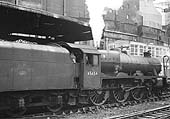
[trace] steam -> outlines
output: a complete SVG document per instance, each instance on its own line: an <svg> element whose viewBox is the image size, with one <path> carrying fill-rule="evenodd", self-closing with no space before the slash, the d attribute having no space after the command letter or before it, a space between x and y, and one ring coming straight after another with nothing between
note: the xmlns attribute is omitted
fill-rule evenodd
<svg viewBox="0 0 170 119"><path fill-rule="evenodd" d="M87 3L90 19L90 21L89 22L92 29L93 36L94 42L95 47L99 47L100 46L100 42L102 35L103 29L105 25L104 22L102 15L104 14L104 8L107 7L114 9L112 10L117 10L122 5L123 1L124 0L116 0L118 1L112 0L86 0L86 5Z"/></svg>

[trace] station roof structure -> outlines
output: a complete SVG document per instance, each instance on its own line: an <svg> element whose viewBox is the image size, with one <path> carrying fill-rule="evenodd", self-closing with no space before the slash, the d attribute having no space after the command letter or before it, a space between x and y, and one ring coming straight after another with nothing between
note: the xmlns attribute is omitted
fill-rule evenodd
<svg viewBox="0 0 170 119"><path fill-rule="evenodd" d="M82 22L76 19L56 14L51 13L43 10L34 9L21 6L1 1L0 4L0 38L3 39L10 41L14 41L20 39L24 39L28 41L35 42L42 44L46 44L50 42L54 42L63 41L72 43L76 41L84 41L91 40L93 39L92 34L91 28L88 23Z"/></svg>

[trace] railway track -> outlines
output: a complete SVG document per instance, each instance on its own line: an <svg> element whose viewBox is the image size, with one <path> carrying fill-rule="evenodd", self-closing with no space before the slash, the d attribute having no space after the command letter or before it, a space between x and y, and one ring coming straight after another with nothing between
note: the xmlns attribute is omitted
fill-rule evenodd
<svg viewBox="0 0 170 119"><path fill-rule="evenodd" d="M167 93L162 96L158 98L159 97L151 97L150 99L146 99L139 101L130 101L122 103L104 104L106 105L98 106L85 106L72 109L67 109L60 113L52 113L48 112L42 113L33 114L25 115L22 117L17 117L17 119L55 119L68 117L71 114L78 113L76 114L91 113L95 113L100 110L104 109L109 109L117 107L124 107L134 105L140 104L148 102L153 102L157 101L170 99L170 93ZM136 118L137 116L141 118L138 119L148 119L144 117L149 117L148 114L151 114L151 111L153 115L155 112L155 116L157 111L157 110L161 110L162 111L158 114L161 116L161 112L163 112L162 110L166 108L169 109L169 115L170 113L170 105L163 107L159 109L155 109L141 112L136 113L132 114L122 115L114 116L106 118L107 119L137 119L139 118ZM153 118L153 119L157 119L158 118ZM150 115L150 119L152 119ZM8 119L10 118L5 118ZM168 112L167 110L166 112ZM13 119L12 117L11 119Z"/></svg>
<svg viewBox="0 0 170 119"><path fill-rule="evenodd" d="M105 118L103 119L169 119L170 117L170 105L165 106L161 107L154 109L153 109L142 111L136 112L131 114L121 115L114 116Z"/></svg>

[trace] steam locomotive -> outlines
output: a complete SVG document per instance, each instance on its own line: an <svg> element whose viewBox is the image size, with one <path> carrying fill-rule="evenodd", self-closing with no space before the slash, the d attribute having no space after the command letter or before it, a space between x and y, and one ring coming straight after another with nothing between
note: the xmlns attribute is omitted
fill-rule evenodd
<svg viewBox="0 0 170 119"><path fill-rule="evenodd" d="M116 101L121 103L130 99L139 100L154 95L160 96L162 90L165 90L168 85L166 76L159 76L161 69L161 63L157 59L149 57L144 57L130 56L124 53L117 51L110 51L98 50L92 47L61 42L60 43L46 46L44 45L26 44L10 42L0 41L0 108L0 112L4 112L11 115L20 115L26 112L27 108L40 106L44 107L53 112L60 111L65 105L74 105L90 103L94 105L101 105L107 102L111 102Z"/></svg>

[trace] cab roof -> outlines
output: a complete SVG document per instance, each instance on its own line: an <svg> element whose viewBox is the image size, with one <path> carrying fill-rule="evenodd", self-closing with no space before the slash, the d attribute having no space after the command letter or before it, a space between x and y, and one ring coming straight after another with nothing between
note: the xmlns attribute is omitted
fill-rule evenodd
<svg viewBox="0 0 170 119"><path fill-rule="evenodd" d="M70 43L60 42L59 44L62 46L71 50L72 49L78 49L82 51L84 53L96 54L100 54L100 53L97 49L97 48L90 46L86 45L74 44Z"/></svg>

